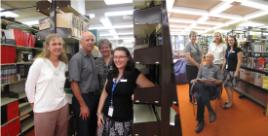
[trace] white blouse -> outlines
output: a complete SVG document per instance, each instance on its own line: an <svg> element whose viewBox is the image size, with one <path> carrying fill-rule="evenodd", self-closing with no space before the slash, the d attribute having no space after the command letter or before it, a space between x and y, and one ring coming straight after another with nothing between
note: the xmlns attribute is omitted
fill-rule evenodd
<svg viewBox="0 0 268 136"><path fill-rule="evenodd" d="M37 58L34 62L30 68L26 82L25 89L28 100L30 103L34 103L33 111L36 113L40 113L54 111L59 109L66 105L67 103L66 95L64 91L64 87L66 76L65 78L66 64L62 62L61 61L57 67L55 67L49 59L43 58Z"/></svg>
<svg viewBox="0 0 268 136"><path fill-rule="evenodd" d="M225 43L221 43L220 45L216 45L215 43L211 43L209 47L209 48L208 52L214 55L214 62L212 63L217 64L223 64L224 60L225 55L224 57L224 55L226 51L227 47Z"/></svg>

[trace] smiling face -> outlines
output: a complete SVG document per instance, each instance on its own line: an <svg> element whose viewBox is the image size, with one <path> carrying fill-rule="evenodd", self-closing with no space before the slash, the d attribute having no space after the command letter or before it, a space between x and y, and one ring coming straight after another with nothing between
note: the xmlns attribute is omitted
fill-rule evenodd
<svg viewBox="0 0 268 136"><path fill-rule="evenodd" d="M127 63L129 59L127 56L126 52L125 52L121 50L115 50L114 52L114 56L113 60L115 65L118 69L124 69L127 65Z"/></svg>
<svg viewBox="0 0 268 136"><path fill-rule="evenodd" d="M84 50L88 53L90 53L92 50L94 46L95 40L95 38L92 33L88 32L83 34L81 39L80 42L81 45Z"/></svg>
<svg viewBox="0 0 268 136"><path fill-rule="evenodd" d="M221 41L221 34L219 33L215 33L214 36L214 40L216 43L220 43Z"/></svg>
<svg viewBox="0 0 268 136"><path fill-rule="evenodd" d="M195 43L197 39L197 35L196 34L192 34L190 37L191 42L194 43Z"/></svg>
<svg viewBox="0 0 268 136"><path fill-rule="evenodd" d="M207 55L206 53L205 60L206 64L210 65L213 64L214 56L212 54L208 53Z"/></svg>
<svg viewBox="0 0 268 136"><path fill-rule="evenodd" d="M102 55L104 58L112 56L111 55L111 49L109 45L107 44L102 44L100 47L100 51Z"/></svg>
<svg viewBox="0 0 268 136"><path fill-rule="evenodd" d="M54 38L50 40L47 46L47 48L51 56L59 57L63 52L63 40L59 38Z"/></svg>
<svg viewBox="0 0 268 136"><path fill-rule="evenodd" d="M229 46L234 47L235 41L235 39L234 38L229 36L228 38L228 42Z"/></svg>

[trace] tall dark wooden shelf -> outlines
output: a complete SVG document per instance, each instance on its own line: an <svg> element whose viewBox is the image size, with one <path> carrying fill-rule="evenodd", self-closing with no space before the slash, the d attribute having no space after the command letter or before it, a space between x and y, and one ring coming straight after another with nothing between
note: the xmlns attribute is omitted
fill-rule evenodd
<svg viewBox="0 0 268 136"><path fill-rule="evenodd" d="M135 96L134 101L134 115L133 136L178 136L182 135L181 130L180 122L180 118L177 111L173 110L174 104L178 106L177 96L176 91L176 86L172 64L172 53L169 32L168 19L165 1L158 2L160 1L155 0L150 7L144 7L140 1L134 1L134 30L135 42L134 59L137 64L141 64L148 68L158 67L159 72L158 76L159 80L156 87L150 88L136 89L134 92ZM151 43L150 44L149 40L155 41L149 38L152 33L156 35L155 42ZM136 107L144 108L144 113L140 114L140 109ZM149 74L152 75L157 74L149 70Z"/></svg>

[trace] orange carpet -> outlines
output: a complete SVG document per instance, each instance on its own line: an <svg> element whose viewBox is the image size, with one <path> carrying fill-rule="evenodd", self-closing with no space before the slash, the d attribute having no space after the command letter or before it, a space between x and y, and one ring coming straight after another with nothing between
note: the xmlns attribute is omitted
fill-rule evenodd
<svg viewBox="0 0 268 136"><path fill-rule="evenodd" d="M268 136L268 117L265 117L264 112L264 108L252 102L247 99L239 99L237 93L234 93L234 104L231 109L225 110L220 107L220 103L223 104L226 99L226 94L224 90L219 104L219 100L212 101L212 107L216 108L217 118L216 122L212 123L208 123L208 114L206 108L205 119L205 126L204 130L200 133L196 135L195 131L196 122L194 113L193 106L189 101L188 89L188 85L177 85L177 92L179 100L179 104L181 123L182 128L183 136Z"/></svg>

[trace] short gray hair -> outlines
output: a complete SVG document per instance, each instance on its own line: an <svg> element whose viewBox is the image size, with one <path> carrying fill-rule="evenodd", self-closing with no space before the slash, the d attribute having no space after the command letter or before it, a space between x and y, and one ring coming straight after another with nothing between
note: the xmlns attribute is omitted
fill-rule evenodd
<svg viewBox="0 0 268 136"><path fill-rule="evenodd" d="M108 45L109 45L109 46L112 50L112 43L107 39L101 39L98 44L98 47L101 48L101 46L105 44Z"/></svg>

